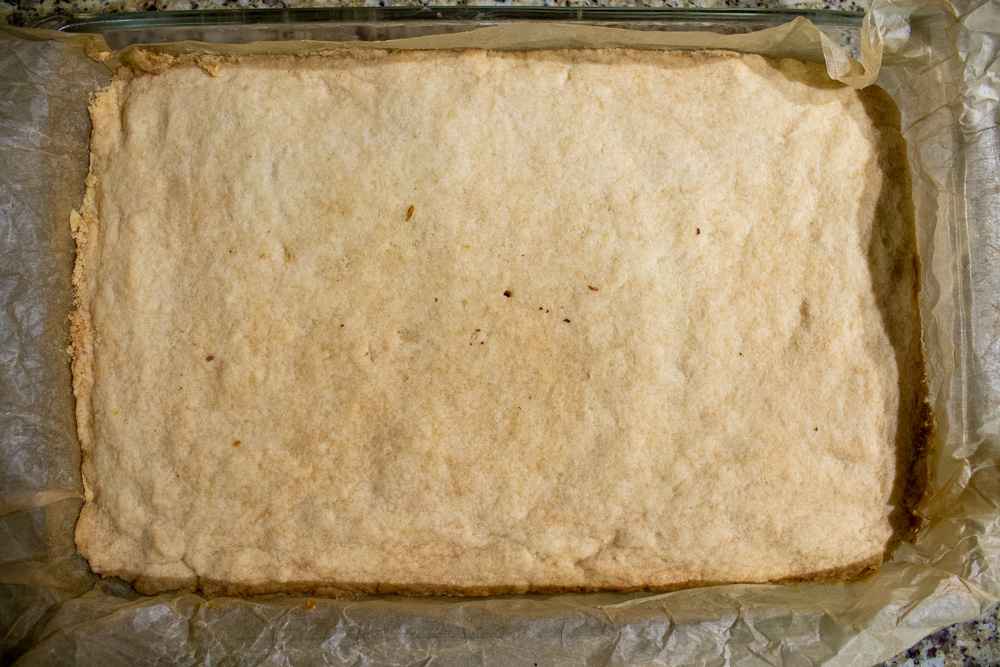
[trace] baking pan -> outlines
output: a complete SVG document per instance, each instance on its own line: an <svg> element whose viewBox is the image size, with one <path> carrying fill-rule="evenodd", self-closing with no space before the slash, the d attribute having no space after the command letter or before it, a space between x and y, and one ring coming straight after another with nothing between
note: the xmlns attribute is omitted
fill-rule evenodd
<svg viewBox="0 0 1000 667"><path fill-rule="evenodd" d="M86 171L86 87L66 91L67 77L90 77L92 90L108 79L104 67L58 50L83 47L70 34L96 34L112 48L189 40L218 44L298 40L365 42L451 34L509 24L592 26L666 32L704 31L735 37L785 25L791 37L805 35L804 18L852 55L886 51L878 81L900 102L913 176L923 274L924 339L941 357L928 371L938 424L938 447L929 461L933 482L925 513L928 522L913 544L904 544L873 578L848 584L728 585L657 594L526 595L473 599L405 599L392 596L322 600L295 598L211 599L190 592L144 597L119 580L96 580L72 549L72 507L78 507L71 422L46 433L45 483L16 497L0 487L0 529L14 539L0 546L0 610L12 621L0 649L33 665L69 660L116 661L141 653L149 662L320 661L372 663L619 664L870 664L887 658L940 627L977 615L1000 596L995 572L1000 563L1000 447L997 436L1000 372L991 342L1000 339L1000 327L989 305L1000 279L987 247L1000 245L994 226L997 128L968 109L979 100L996 99L986 47L973 59L974 26L960 24L948 4L931 0L877 0L870 16L852 12L575 8L364 8L241 10L52 16L34 25L54 32L30 36L65 41L46 53L38 41L11 41L7 69L23 67L33 82L0 103L0 122L30 107L42 124L25 131L22 144L0 144L0 185L17 194L6 209L20 215L4 234L11 249L35 208L18 205L39 182L70 184L53 202L64 208L38 224L52 237L37 236L37 271L11 290L47 289L44 277L71 268L72 248L66 221L82 190L78 170ZM25 352L10 359L50 359L65 382L65 319L70 303L47 319L25 314L11 337ZM66 381L61 394L20 405L20 395L0 393L2 414L44 422L48 413L73 409ZM3 366L24 387L43 386L41 365ZM1000 19L1000 8L984 3L983 26ZM3 436L0 453L21 452L19 439ZM75 128L75 141L61 141L62 126ZM32 310L9 307L17 317Z"/></svg>
<svg viewBox="0 0 1000 667"><path fill-rule="evenodd" d="M414 8L386 7L364 7L182 11L56 15L40 19L32 27L75 33L100 33L114 49L130 45L190 40L214 43L248 43L258 41L310 40L333 41L378 41L449 33L518 22L554 22L645 30L672 31L707 31L723 34L744 34L784 24L798 18L808 19L855 58L859 55L860 34L864 13L847 11L784 9L579 8L560 7L423 7Z"/></svg>

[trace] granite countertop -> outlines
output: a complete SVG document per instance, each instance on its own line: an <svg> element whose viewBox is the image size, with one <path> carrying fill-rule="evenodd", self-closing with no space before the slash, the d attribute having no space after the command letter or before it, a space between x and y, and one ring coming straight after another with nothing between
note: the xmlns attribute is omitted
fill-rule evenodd
<svg viewBox="0 0 1000 667"><path fill-rule="evenodd" d="M28 25L39 18L56 13L64 14L121 11L178 10L236 8L346 6L358 5L375 6L417 6L421 4L454 5L478 4L483 5L612 6L723 7L867 10L871 0L555 0L480 2L471 3L466 0L436 0L432 3L422 3L418 0L108 0L0 0L0 24ZM916 665L935 667L950 667L960 665L1000 665L1000 641L997 628L1000 617L1000 607L995 606L978 619L948 627L918 642L914 647L885 663L885 667L910 667Z"/></svg>

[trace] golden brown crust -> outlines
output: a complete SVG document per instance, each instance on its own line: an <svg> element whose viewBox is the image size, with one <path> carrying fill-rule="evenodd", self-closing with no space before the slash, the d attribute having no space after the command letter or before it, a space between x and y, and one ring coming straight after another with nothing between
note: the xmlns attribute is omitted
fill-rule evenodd
<svg viewBox="0 0 1000 667"><path fill-rule="evenodd" d="M912 540L921 525L918 509L924 497L928 481L927 457L933 434L933 426L924 361L919 301L920 265L916 249L916 235L910 173L907 161L906 145L901 135L899 110L889 95L876 85L859 91L859 97L879 137L879 166L892 186L881 189L875 211L876 228L869 249L878 306L894 351L899 372L899 393L898 430L895 444L897 473L890 501L894 509L890 518L895 533L886 553L891 553L900 542ZM889 279L877 279L879 272Z"/></svg>
<svg viewBox="0 0 1000 667"><path fill-rule="evenodd" d="M285 595L333 598L355 598L371 595L396 595L408 597L436 596L479 597L500 595L588 593L612 590L621 593L641 592L660 593L671 592L695 587L739 583L837 583L862 580L874 574L882 563L882 556L877 556L868 560L835 569L780 579L755 581L725 581L695 580L648 586L629 586L610 589L606 586L511 585L503 586L451 586L432 583L404 583L338 582L334 584L321 584L309 581L273 583L248 586L229 582L199 579L195 585L178 586L175 581L140 578L134 582L139 593L150 594L182 588L192 591L199 590L208 597L227 597L265 595Z"/></svg>
<svg viewBox="0 0 1000 667"><path fill-rule="evenodd" d="M90 175L87 182L88 192L79 212L74 211L71 215L71 229L76 243L77 255L72 278L75 291L75 304L70 323L70 334L72 358L72 372L74 393L77 397L76 410L77 429L82 451L83 479L85 498L88 502L93 500L93 471L88 465L88 457L93 445L92 409L89 402L93 380L92 357L95 338L90 316L89 305L90 297L86 273L90 263L88 255L92 249L89 239L90 229L97 224L93 209L93 198L91 190L94 179Z"/></svg>
<svg viewBox="0 0 1000 667"><path fill-rule="evenodd" d="M551 52L525 55L415 53L390 55L368 52L298 60L294 58L242 58L240 61L189 58L174 59L133 54L135 70L157 72L133 78L132 73L122 69L113 84L95 103L92 173L81 214L75 221L79 255L73 283L77 286L77 309L73 316L74 387L77 397L78 428L84 451L84 477L88 501L81 516L76 540L94 570L135 581L141 592L200 587L211 594L256 594L277 592L340 595L340 594L397 593L411 595L485 595L524 592L611 590L666 590L730 581L840 580L865 575L879 565L891 544L912 530L914 510L922 486L910 480L919 476L929 420L921 355L919 314L916 309L916 256L904 147L891 100L871 90L852 100L852 92L824 81L818 68L792 62L771 63L761 58L727 54L655 54L638 52ZM863 289L853 298L870 299L874 319L861 319L862 336L842 339L817 338L810 321L824 322L825 312L803 298L795 316L801 320L782 335L790 335L787 348L770 349L766 338L752 338L753 329L740 329L740 318L724 320L719 336L731 333L725 328L734 326L732 339L749 352L754 349L764 361L746 380L763 382L776 396L784 396L781 385L766 384L793 374L805 383L803 392L828 392L822 382L816 383L804 369L825 368L810 354L821 356L840 344L851 351L839 377L864 379L853 391L869 392L871 399L893 405L894 419L887 421L877 415L859 414L856 420L843 418L835 411L814 423L815 413L822 408L824 400L807 400L806 408L794 392L778 403L786 408L782 413L768 413L781 423L807 419L810 427L801 440L777 439L778 449L802 447L809 437L825 437L829 452L807 445L798 456L822 458L823 466L816 466L816 482L826 490L843 524L818 527L827 519L794 524L797 528L791 532L781 522L801 522L781 501L770 505L767 497L756 495L734 472L750 476L777 473L785 485L800 489L788 497L807 504L804 510L811 517L831 509L818 505L809 485L791 481L797 472L789 465L795 457L778 457L774 450L753 449L753 455L696 441L695 450L678 448L678 442L667 439L660 447L677 448L670 458L643 447L652 434L669 432L671 422L658 421L654 409L658 398L636 393L670 381L670 374L650 374L667 348L642 341L621 343L619 332L610 337L601 326L601 317L654 337L659 330L670 330L669 319L649 329L642 310L620 311L621 298L637 298L644 291L662 289L661 285L623 282L645 280L644 274L619 269L629 261L641 264L654 246L666 254L671 248L688 247L673 241L665 246L656 246L659 226L687 237L689 225L697 229L691 237L701 244L717 239L733 242L733 230L742 229L737 220L727 229L721 216L730 214L709 210L707 217L684 218L674 231L670 221L651 218L641 199L617 199L604 191L589 203L601 203L601 196L618 215L603 217L599 209L586 209L595 227L617 235L618 245L628 251L606 263L608 255L585 255L568 269L549 273L545 267L561 266L559 254L534 267L513 290L507 289L500 298L502 305L519 303L521 299L559 300L575 312L560 320L575 327L553 330L527 319L534 316L526 311L514 317L487 311L475 317L497 319L487 349L483 326L476 327L463 300L461 308L447 311L461 323L461 348L483 345L483 351L504 350L514 373L518 356L526 359L524 369L546 368L545 349L551 349L567 369L546 377L546 383L515 397L517 402L549 400L550 415L562 411L573 414L573 406L581 400L607 412L613 421L627 426L617 437L632 444L623 449L598 422L590 431L568 431L570 440L546 440L562 432L551 432L550 419L528 422L535 435L520 442L507 459L522 467L520 475L538 475L545 485L555 482L532 468L532 442L555 442L557 446L539 460L566 467L555 486L543 486L558 499L557 505L526 505L530 514L523 528L516 523L505 524L501 514L493 531L532 531L543 516L560 515L560 520L549 525L553 531L564 521L574 527L565 537L554 537L569 542L565 553L573 554L568 569L559 565L559 550L546 551L552 545L528 541L521 546L523 537L496 539L483 552L479 537L439 526L440 537L426 530L413 532L405 522L377 538L358 537L370 529L350 517L355 513L377 523L417 501L434 486L419 492L419 484L407 495L408 475L423 475L434 484L451 486L449 493L466 498L439 516L443 525L472 506L478 517L499 506L514 511L520 497L533 491L516 486L515 472L490 465L483 469L472 460L441 478L431 464L439 454L410 432L389 429L386 432L377 421L387 419L374 405L403 405L418 394L393 388L401 376L429 371L412 364L420 356L446 352L437 341L449 342L453 334L431 312L431 293L407 293L409 300L428 298L418 311L387 298L397 289L400 268L419 271L419 278L436 294L455 294L480 280L476 273L461 274L460 279L442 274L465 262L464 249L472 251L473 242L496 253L507 252L507 245L527 228L504 222L502 215L522 216L532 224L552 225L554 238L566 248L592 252L557 230L580 221L559 208L548 222L531 217L547 200L527 201L518 209L517 165L524 161L497 162L516 177L503 183L506 198L498 208L491 193L485 199L466 194L472 182L463 185L461 172L448 173L456 181L438 192L434 184L439 182L432 167L423 177L429 177L434 197L406 193L397 203L395 192L408 189L406 178L388 189L383 201L364 196L352 199L352 189L365 190L364 170L370 166L364 153L355 154L347 164L361 174L350 186L331 187L339 195L316 209L295 209L290 218L298 225L319 215L362 239L365 227L351 228L351 213L370 207L371 224L387 225L385 216L395 216L420 230L419 225L429 225L421 243L427 243L433 235L459 234L454 237L456 249L446 256L431 257L430 268L387 263L384 257L361 245L350 252L331 255L321 239L309 227L282 228L289 214L268 214L269 200L241 209L248 199L257 198L256 189L241 190L240 176L224 176L211 171L213 162L200 162L208 170L183 186L192 189L198 198L186 201L184 190L171 190L183 175L169 166L184 163L190 153L172 152L171 137L184 130L200 151L236 170L257 168L250 157L242 156L244 144L274 161L269 172L253 172L258 179L275 178L280 206L307 206L318 196L313 189L298 193L297 199L281 200L282 188L292 189L315 175L304 171L291 177L281 176L288 153L267 153L275 148L266 142L270 133L294 143L295 135L285 136L280 126L249 135L243 126L232 135L234 142L218 152L210 137L199 133L183 114L184 107L200 109L214 97L192 98L195 102L171 107L170 98L209 90L211 96L231 92L226 86L241 85L248 96L264 81L270 93L256 103L267 107L271 89L296 76L302 86L318 81L337 94L324 104L334 105L343 101L346 120L364 115L359 113L366 103L390 106L396 81L414 81L410 63L425 68L420 73L442 89L428 100L420 97L423 89L417 86L407 105L392 109L400 117L422 104L426 113L438 109L437 97L468 97L464 109L482 104L474 87L464 87L453 82L471 75L501 80L505 88L526 82L534 92L547 86L573 86L577 76L591 86L584 98L556 98L563 104L582 104L600 94L599 86L610 83L586 67L630 63L649 77L649 64L679 72L675 81L688 86L694 95L705 95L693 82L707 76L700 68L720 68L757 91L761 80L781 91L769 99L776 115L781 113L785 95L791 105L833 101L847 109L839 119L848 127L847 134L825 139L821 133L806 140L833 157L833 164L822 165L846 182L858 178L849 162L837 163L837 142L854 142L856 152L871 152L872 170L862 173L861 180L871 188L858 196L858 210L873 210L874 222L859 217L856 230L819 220L808 228L807 237L793 239L805 249L831 246L824 240L824 234L848 234L832 247L846 248L849 256L851 238L867 244L867 251L843 261L854 262L850 271L865 270L874 296L866 296ZM280 349L269 347L267 356L243 366L239 362L239 337L250 336L256 345L267 346L269 340L295 345L296 336L311 335L302 325L317 312L338 311L327 324L337 335L341 319L371 327L380 325L375 318L403 314L396 325L398 336L339 343L348 347L331 349L322 342L306 351L321 355L303 365ZM325 465L322 452L331 452L308 415L335 403L345 384L327 386L316 368L335 373L338 369L359 369L346 386L380 378L373 393L347 397L354 417L342 416L327 426L359 421L372 424L372 432L353 436L358 450L336 450L335 465ZM697 425L706 422L725 430L727 422L711 414L728 403L748 403L762 397L739 393L723 381L699 386L701 371L684 357L671 361L677 368L688 364L687 379L663 394L697 392L703 387L707 397L721 390L737 392L717 406L709 402L695 403L700 415L688 425L693 436L702 433ZM324 292L306 311L296 311L295 300L316 287L314 283L300 283L305 292L280 292L281 276L301 277L293 272L307 266L323 272L323 281L359 292L357 301L329 301ZM645 380L634 386L624 383L628 376L609 376L607 388L622 393L604 405L604 387L593 393L574 394L598 373L598 366L585 367L586 377L568 383L561 378L589 355L630 369ZM234 301L221 301L202 287L205 285L223 285L237 294L246 284L261 301L251 310L236 300L236 309L265 329L262 334L232 322L229 337L216 333L212 321ZM719 520L712 519L712 513L692 513L682 494L677 508L661 496L664 480L645 482L650 466L666 466L668 482L690 463L704 481L702 488L683 486L689 502L712 508ZM450 121L438 141L425 146L417 132L414 149L391 138L380 152L398 155L399 164L423 161L435 165L433 156L428 156L441 143L464 139L447 134ZM354 494L368 493L383 515L352 500L358 495L339 498L340 505L311 508L311 518L301 518L298 506L315 504L338 485L358 485ZM278 449L272 445L282 439L283 430L260 417L285 402L294 426L315 440L295 440ZM727 542L743 530L736 521L755 526L763 518L745 513L744 505L772 510L779 529L772 536L765 533L742 535L743 543ZM302 403L293 393L274 393L274 385L284 384L279 369L295 369L291 376L297 389L304 381L324 397L324 403ZM496 391L481 397L477 388L457 389L441 396L426 388L433 399L419 409L434 412L455 396L479 400L496 398ZM767 294L718 273L719 286L737 303L753 294L752 299L766 300ZM441 220L474 215L479 211L491 211L486 218L503 233L492 237L488 227L441 227ZM717 556L724 544L767 562L756 571L735 563L718 563ZM482 487L470 486L460 478L472 474L499 474L498 478L485 477L483 484L515 490L513 499L482 496ZM491 357L489 366L474 365L474 382L496 387L504 357ZM567 491L581 487L595 499L586 510L563 518L558 503L578 503ZM745 361L728 356L722 361L717 348L705 348L702 363L721 364L720 378L736 372ZM196 315L163 320L161 311L144 309L167 292L172 300L159 307L171 309L181 302ZM286 237L257 238L252 228L239 227L241 210L260 217L260 224ZM345 283L352 264L370 266L376 279L373 291L364 291L366 283ZM600 148L619 156L602 166L614 170L624 160L636 159L632 153L613 153L626 145L631 150L636 142L618 145L599 134ZM657 207L688 205L683 192L691 183L711 186L712 171L696 172L702 181L681 181L681 196L657 201ZM751 236L740 238L747 251L734 253L744 261L755 254L771 252L786 240L757 245ZM254 110L231 105L207 131L226 134L231 109L247 115L237 122L247 124ZM338 541L359 540L356 552L340 550L339 561L329 564L329 553L317 550L317 543L339 546ZM775 425L757 423L753 413L728 417L747 431L769 433ZM323 523L325 510L343 513L356 526L346 533ZM631 480L638 486L620 499L605 504L602 497L616 495L607 480ZM390 225L384 229L391 239L385 252L405 247L409 233ZM437 366L438 382L456 382L465 376L461 366ZM442 442L451 437L438 423L421 420L421 412L411 412L411 421L435 433ZM829 271L834 280L844 278L820 256L809 255L806 265L812 270ZM167 160L160 180L151 177L150 145ZM243 234L235 245L220 229L218 210ZM312 155L309 164L326 164L339 151L353 150L350 143L336 144L329 153ZM785 317L781 303L763 309L772 316L773 335L779 334ZM101 233L122 246L109 246L109 258L103 265L98 254L100 246L94 241ZM384 471L393 488L378 488L379 477L358 477L361 471L375 467ZM158 337L163 325L150 326L151 322L164 322L179 332L186 326L197 335ZM670 515L688 511L699 529L686 531ZM700 272L712 273L713 266L705 263L695 273L681 273L697 291ZM133 225L140 234L141 243L160 249L152 255L127 238ZM579 530L594 530L600 537L593 546L581 546ZM775 265L799 266L800 256L785 250ZM335 160L320 173L336 185L341 174ZM395 68L368 79L365 66L389 63ZM876 434L891 433L890 441L867 450L865 441ZM801 551L789 551L773 563L766 559L801 538ZM715 468L698 467L719 457L747 456ZM677 310L661 313L656 301L642 301L644 310L673 318ZM638 448L649 461L638 466L629 460L629 448ZM577 199L565 198L557 187L551 196L564 207L575 207ZM850 217L850 206L832 209L831 223ZM699 136L698 142L713 140L695 125L685 126L685 134ZM620 472L600 478L596 465L620 465ZM599 266L606 282L596 289L592 285L600 280L587 275L589 267ZM464 446L441 446L453 461L462 458ZM855 307L843 303L818 301L821 309L845 309L844 313ZM390 457L372 459L370 448L393 447ZM667 536L654 539L642 531L666 525ZM707 291L697 308L710 309L718 302ZM648 500L645 514L628 514L630 505ZM668 183L673 164L661 162L659 176ZM204 80L193 75L218 79L222 88L204 89ZM448 207L465 196L476 205L465 209ZM174 217L174 207L188 207L193 218ZM871 430L859 436L853 422L865 420ZM640 545L652 539L663 550L663 556ZM718 542L700 556L698 539ZM663 116L645 127L648 132L662 131ZM516 272L497 277L505 285L519 281ZM104 326L95 326L94 303L100 305ZM627 235L636 230L648 237L633 245ZM308 532L329 533L324 542L312 542ZM484 421L477 438L502 422ZM419 524L430 509L407 518L409 524ZM423 540L418 547L402 547L396 540ZM398 356L404 345L422 345L405 357ZM498 271L486 256L479 272ZM841 474L848 493L826 475ZM701 202L714 202L711 188L699 194ZM807 548L830 549L831 556L818 557ZM217 414L233 414L220 428L214 421ZM560 452L575 441L585 445L569 454ZM338 467L354 470L355 477L338 477ZM306 490L286 501L283 496L290 488ZM536 286L552 280L556 290L539 291ZM581 293L566 297L570 285L579 282ZM184 343L196 347L194 361L185 353ZM605 454L596 455L588 440L607 449ZM611 79L633 76L628 70L616 70ZM772 270L768 264L749 266L746 271ZM126 323L124 313L141 312L141 317ZM695 539L688 548L680 549L671 543ZM807 280L795 289L822 289ZM440 134L440 127L420 126L420 131ZM380 552L392 549L396 561L387 561ZM649 106L663 102L647 90ZM565 337L569 332L583 332L583 341ZM144 114L166 113L159 121L146 119ZM294 233L311 240L298 248ZM255 402L258 395L272 395L271 403ZM882 360L887 349L896 359L889 365ZM791 201L789 215L805 212ZM321 354L333 355L337 363L324 363ZM577 523L591 513L596 517L591 524ZM844 536L825 543L826 532ZM683 251L699 253L713 261L704 248ZM196 280L187 280L185 272L201 272ZM835 400L850 398L834 390L830 397ZM616 280L621 286L617 303L613 298ZM883 392L885 377L891 379L891 391ZM718 432L708 431L698 437L718 438ZM771 460L773 468L757 464L757 459ZM642 159L656 159L655 151L639 155ZM654 522L648 514L668 510ZM492 572L477 579L477 567ZM728 481L721 482L711 476L719 471ZM238 274L239 282L217 282ZM775 494L785 493L781 484L771 488ZM366 551L366 538L379 548ZM711 494L723 494L714 508ZM638 183L642 172L627 172ZM139 190L145 196L141 202L131 194ZM524 564L522 550L530 554L530 564ZM853 543L852 531L866 536ZM444 421L447 427L457 417L452 413ZM569 392L543 397L543 391ZM855 514L868 517L854 525ZM246 485L251 479L265 491ZM527 245L521 257L529 256L532 246ZM397 458L408 462L397 471ZM737 99L732 107L746 113ZM767 229L753 228L753 234L767 233ZM545 181L532 176L525 184ZM686 262L685 256L675 256L671 261ZM706 86L720 85L708 76ZM157 264L164 255L172 264ZM281 327L296 325L295 334ZM481 298L478 292L469 292L468 298ZM245 467L253 456L257 467ZM352 89L337 87L350 80ZM185 392L201 392L189 400ZM370 107L368 113L378 114L378 106ZM573 419L591 419L585 412ZM271 441L256 436L266 431ZM493 150L500 151L506 144L499 142ZM613 105L614 95L601 103ZM170 248L182 243L180 254ZM558 136L558 124L548 130ZM150 81L163 81L161 90ZM618 131L624 124L604 128ZM448 170L447 161L435 168ZM174 232L172 225L188 226ZM513 330L527 326L523 335ZM704 345L700 339L685 344ZM443 217L435 221L428 211ZM459 238L474 236L468 244ZM95 390L95 375L102 384ZM648 433L641 420L649 420ZM544 236L532 241L545 244ZM553 150L567 150L565 143ZM630 224L620 225L622 215ZM309 154L308 145L298 149ZM473 534L482 529L474 523ZM155 355L166 357L165 365Z"/></svg>
<svg viewBox="0 0 1000 667"><path fill-rule="evenodd" d="M96 249L94 240L99 225L96 200L97 178L93 173L89 173L86 180L87 189L80 210L71 213L70 226L76 245L76 258L72 279L75 294L74 309L70 317L70 345L72 360L73 391L76 398L76 416L78 437L81 445L82 475L85 501L77 527L76 536L77 548L83 554L89 553L92 548L88 526L95 522L95 488L98 482L93 462L95 443L93 418L94 412L91 402L95 371L94 348L96 339L90 307L93 297L91 290L93 279L89 274L94 269ZM92 116L105 112L117 103L116 95L109 89L96 98L90 107ZM125 81L129 75L123 74L119 79Z"/></svg>

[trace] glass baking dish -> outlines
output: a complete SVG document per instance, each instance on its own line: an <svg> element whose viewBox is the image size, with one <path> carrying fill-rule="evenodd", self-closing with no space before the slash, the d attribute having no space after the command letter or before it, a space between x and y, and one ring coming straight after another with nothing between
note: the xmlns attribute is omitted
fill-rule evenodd
<svg viewBox="0 0 1000 667"><path fill-rule="evenodd" d="M811 21L856 59L860 53L859 40L864 13L847 11L768 9L605 8L547 7L422 7L361 7L187 11L54 15L36 21L31 27L78 33L101 33L113 49L122 48L131 44L173 42L189 40L212 43L247 43L260 41L311 40L334 41L378 41L466 31L481 27L527 21L569 23L654 31L708 31L723 34L743 34L783 24L800 17Z"/></svg>
<svg viewBox="0 0 1000 667"><path fill-rule="evenodd" d="M443 650L466 645L476 631L519 654L525 665L564 646L607 648L607 660L651 662L664 658L655 649L669 650L725 646L726 656L757 656L763 663L797 659L786 651L808 641L809 632L833 638L823 650L855 652L870 664L886 656L880 638L907 616L912 629L898 642L911 642L961 616L972 617L980 612L962 605L967 589L959 586L943 600L953 609L939 618L924 600L911 606L895 621L899 608L873 594L849 611L866 619L855 626L840 620L848 613L820 615L822 626L811 627L805 613L787 611L773 586L717 587L720 593L690 609L675 600L694 600L709 588L656 596L601 594L550 596L515 596L478 600L433 599L416 601L423 614L411 614L400 600L375 597L362 603L329 601L326 617L313 600L302 609L297 600L217 600L206 603L195 595L179 595L166 600L140 598L117 580L99 583L129 609L118 614L123 623L133 618L141 641L158 641L173 661L186 637L217 642L222 656L231 644L249 655L273 647L323 636L325 623L352 640L371 642L378 657L399 656L423 639ZM468 7L358 8L229 10L56 15L39 20L31 26L73 33L101 33L113 49L135 44L193 40L216 44L290 40L370 41L460 32L487 26L528 21L590 25L654 31L708 31L723 34L744 34L806 18L857 59L864 13L837 11L632 8ZM942 194L942 218L955 214L956 255L964 263L967 252L961 208ZM930 112L921 107L918 113L904 107L904 125L915 139L931 145L936 137L919 135ZM514 620L529 616L551 631L544 636L530 635ZM787 621L802 634L779 640L765 633ZM74 640L91 647L105 643L104 635L79 632ZM851 598L845 587L836 587L830 599L832 608ZM940 86L925 83L928 90L944 89L962 78L942 75ZM934 33L915 20L914 34L929 42ZM887 563L885 577L894 577L907 563ZM986 140L976 149L989 154L979 164L996 160ZM896 589L902 593L916 586L901 578ZM217 634L204 630L225 623L230 632ZM286 634L267 635L272 625L289 628ZM826 661L831 654L814 653L804 660ZM414 662L426 659L428 654L417 651L407 655ZM451 623L453 609L462 609L462 623ZM175 628L177 634L167 641L161 627ZM61 627L78 628L66 612ZM396 641L402 648L393 654L383 645ZM890 83L913 80L889 73ZM965 356L965 333L956 336ZM965 164L960 152L955 155L956 169ZM339 651L335 633L328 643ZM308 638L301 628L317 628ZM965 544L969 534L956 533ZM104 598L91 596L95 606ZM258 625L261 639L254 644ZM966 568L980 568L978 560ZM957 184L949 192L962 192Z"/></svg>

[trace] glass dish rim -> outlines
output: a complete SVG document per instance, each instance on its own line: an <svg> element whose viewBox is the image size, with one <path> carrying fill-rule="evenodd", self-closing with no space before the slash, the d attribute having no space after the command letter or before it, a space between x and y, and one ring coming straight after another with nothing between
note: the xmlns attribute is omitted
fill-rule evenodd
<svg viewBox="0 0 1000 667"><path fill-rule="evenodd" d="M217 27L274 24L347 23L375 24L424 23L464 23L475 24L516 21L613 23L686 22L736 23L750 21L780 24L802 16L819 26L860 28L865 15L864 11L819 9L775 8L580 7L514 6L445 6L423 5L416 7L365 7L271 8L125 12L57 13L43 17L31 23L28 27L76 33L101 33L112 30L179 27Z"/></svg>

